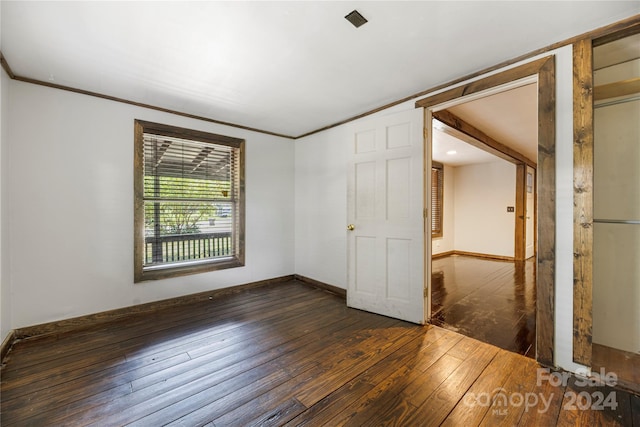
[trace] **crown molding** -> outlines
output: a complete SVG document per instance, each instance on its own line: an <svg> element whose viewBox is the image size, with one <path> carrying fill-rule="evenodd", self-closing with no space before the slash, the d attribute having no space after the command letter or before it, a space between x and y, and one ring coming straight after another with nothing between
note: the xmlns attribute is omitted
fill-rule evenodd
<svg viewBox="0 0 640 427"><path fill-rule="evenodd" d="M144 103L137 102L112 96L21 76L14 73L0 50L0 60L2 66L11 79L91 96L172 114L236 128L289 139L295 140L319 133L368 116L408 101L427 96L441 90L531 58L586 39L594 40L594 44L601 44L612 40L611 37L619 37L619 34L625 34L637 32L640 28L640 13L613 23L564 40L511 59L481 70L430 88L337 122L296 136L278 133L223 121Z"/></svg>
<svg viewBox="0 0 640 427"><path fill-rule="evenodd" d="M274 136L290 139L296 139L296 137L290 135L282 134L270 131L237 124L197 115L150 104L138 102L127 99L104 94L54 83L17 75L12 70L8 62L0 50L0 59L2 67L7 73L11 79L18 81L47 87L71 92L103 99L135 106L185 117L207 122Z"/></svg>

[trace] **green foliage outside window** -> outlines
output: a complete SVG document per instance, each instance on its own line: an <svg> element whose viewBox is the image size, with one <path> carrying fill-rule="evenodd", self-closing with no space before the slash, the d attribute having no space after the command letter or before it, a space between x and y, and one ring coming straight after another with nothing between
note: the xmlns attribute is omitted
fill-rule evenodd
<svg viewBox="0 0 640 427"><path fill-rule="evenodd" d="M230 182L177 177L159 176L161 177L145 176L145 197L164 199L163 201L145 201L145 234L153 234L156 219L159 219L159 229L160 235L192 234L201 232L198 224L211 218L225 216L230 208Z"/></svg>

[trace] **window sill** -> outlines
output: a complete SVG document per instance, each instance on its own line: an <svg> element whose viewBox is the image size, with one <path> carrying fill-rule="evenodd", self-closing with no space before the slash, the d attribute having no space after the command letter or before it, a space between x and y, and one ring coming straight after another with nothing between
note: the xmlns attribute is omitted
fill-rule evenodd
<svg viewBox="0 0 640 427"><path fill-rule="evenodd" d="M150 267L142 268L142 271L136 271L134 277L134 283L144 282L143 281L164 279L219 270L244 266L244 260L233 257L220 260L204 261L176 264L162 265Z"/></svg>

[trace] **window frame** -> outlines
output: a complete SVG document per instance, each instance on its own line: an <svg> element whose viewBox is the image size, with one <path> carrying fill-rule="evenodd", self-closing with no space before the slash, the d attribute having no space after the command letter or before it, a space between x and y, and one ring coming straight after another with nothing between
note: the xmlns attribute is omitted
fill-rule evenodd
<svg viewBox="0 0 640 427"><path fill-rule="evenodd" d="M444 165L436 161L432 161L431 174L432 172L431 181L431 186L430 190L431 196L431 211L432 215L431 222L431 238L438 238L443 237L443 223L444 215L443 217L444 205ZM440 209L438 210L434 209L434 204L433 197L434 189L437 193L436 197L439 203ZM434 220L437 215L437 222L440 226L439 229L434 230ZM434 188L433 172L436 171L437 182Z"/></svg>
<svg viewBox="0 0 640 427"><path fill-rule="evenodd" d="M245 140L206 132L135 119L134 124L134 283L150 280L154 280L181 276L244 266L245 260ZM144 260L146 248L145 240L144 181L144 133L154 133L165 136L184 139L203 143L229 146L238 149L238 169L237 228L232 236L236 241L236 249L235 254L228 258L196 261L188 261L149 268L144 268Z"/></svg>

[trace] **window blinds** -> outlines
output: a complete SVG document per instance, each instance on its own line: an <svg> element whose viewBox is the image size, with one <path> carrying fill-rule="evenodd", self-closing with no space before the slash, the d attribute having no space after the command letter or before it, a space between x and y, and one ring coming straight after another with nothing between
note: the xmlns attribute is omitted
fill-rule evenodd
<svg viewBox="0 0 640 427"><path fill-rule="evenodd" d="M227 258L235 255L238 242L234 237L238 228L239 163L238 148L231 146L198 141L152 133L143 133L144 174L143 197L144 203L145 267L170 263Z"/></svg>

